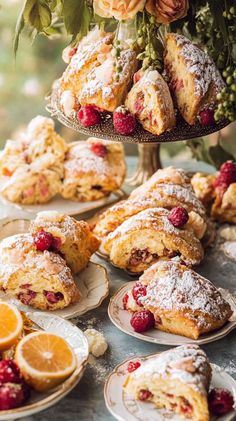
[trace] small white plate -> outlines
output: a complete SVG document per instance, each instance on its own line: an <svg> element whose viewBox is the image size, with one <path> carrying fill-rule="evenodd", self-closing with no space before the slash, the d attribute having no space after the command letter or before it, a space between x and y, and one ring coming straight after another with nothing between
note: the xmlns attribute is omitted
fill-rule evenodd
<svg viewBox="0 0 236 421"><path fill-rule="evenodd" d="M106 381L104 388L104 397L107 408L110 412L117 420L122 421L183 421L183 418L173 413L173 412L162 409L158 409L151 403L146 403L139 401L137 401L124 392L122 388L127 375L127 364L135 358L132 358L125 361L116 367L109 376ZM233 378L217 365L211 364L213 370L212 375L211 388L225 388L230 390L234 397L234 401L236 402L236 382ZM232 421L236 419L236 411L231 412L222 417L211 417L209 421ZM144 361L153 357L152 354L151 356L141 357L136 357L135 361Z"/></svg>
<svg viewBox="0 0 236 421"><path fill-rule="evenodd" d="M81 293L81 297L78 302L70 305L64 309L56 310L50 313L68 319L73 318L81 315L95 308L99 307L102 302L107 296L109 292L109 281L107 271L104 267L94 262L90 261L87 267L74 278L77 285ZM6 237L20 233L27 232L29 225L29 221L25 220L14 220L0 224L0 241ZM31 306L26 306L16 299L8 297L6 293L0 290L0 299L14 304L23 311L34 311ZM34 310L42 313L44 311Z"/></svg>
<svg viewBox="0 0 236 421"><path fill-rule="evenodd" d="M125 194L122 190L117 190L108 196L101 199L95 201L85 202L77 202L65 199L58 195L53 198L50 202L44 204L30 205L26 205L13 203L0 196L0 215L1 213L1 208L8 206L10 214L12 208L13 211L17 209L23 211L36 215L38 212L45 211L57 210L58 212L65 213L71 216L78 215L103 206L111 204L123 198Z"/></svg>
<svg viewBox="0 0 236 421"><path fill-rule="evenodd" d="M219 289L224 298L230 303L231 307L234 312L227 324L220 329L201 336L199 339L195 340L182 336L164 332L157 329L152 329L142 333L135 332L130 324L130 320L132 316L129 312L123 309L123 304L122 299L126 292L131 289L135 285L136 281L132 281L127 283L119 289L116 292L111 299L108 308L108 315L115 326L122 331L141 340L158 344L175 346L190 343L194 343L200 345L215 341L227 335L231 331L236 328L236 298L231 295L228 290Z"/></svg>
<svg viewBox="0 0 236 421"><path fill-rule="evenodd" d="M16 409L4 411L0 411L0 421L13 420L32 415L41 411L53 405L69 393L78 383L82 377L88 361L89 353L87 340L82 331L78 327L67 321L51 313L27 312L27 317L37 324L42 330L56 334L66 339L73 349L77 358L77 367L70 377L57 387L47 392L42 393L36 392L32 392L31 398L26 403L26 404Z"/></svg>

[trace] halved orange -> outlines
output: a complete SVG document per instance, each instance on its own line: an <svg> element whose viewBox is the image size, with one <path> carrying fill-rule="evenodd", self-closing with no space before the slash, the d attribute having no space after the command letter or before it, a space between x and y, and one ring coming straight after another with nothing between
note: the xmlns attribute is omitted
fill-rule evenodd
<svg viewBox="0 0 236 421"><path fill-rule="evenodd" d="M23 329L23 320L21 314L16 307L6 302L0 302L0 351L8 349L15 344L20 336Z"/></svg>
<svg viewBox="0 0 236 421"><path fill-rule="evenodd" d="M25 336L18 344L16 348L15 359L25 380L35 389L39 391L45 391L61 383L72 374L76 367L76 358L73 350L65 339L57 335L48 332L38 331Z"/></svg>

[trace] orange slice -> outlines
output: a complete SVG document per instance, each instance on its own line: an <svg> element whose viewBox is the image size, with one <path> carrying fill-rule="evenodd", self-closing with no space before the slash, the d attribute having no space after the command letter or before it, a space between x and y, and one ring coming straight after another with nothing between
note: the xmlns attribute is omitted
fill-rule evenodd
<svg viewBox="0 0 236 421"><path fill-rule="evenodd" d="M4 302L0 302L0 351L8 349L16 343L23 329L23 320L21 314L16 307L8 303Z"/></svg>
<svg viewBox="0 0 236 421"><path fill-rule="evenodd" d="M19 342L16 349L15 359L25 380L35 389L39 391L46 391L61 383L72 374L76 367L76 358L72 349L65 339L59 336L48 332L40 331L38 332L30 333Z"/></svg>

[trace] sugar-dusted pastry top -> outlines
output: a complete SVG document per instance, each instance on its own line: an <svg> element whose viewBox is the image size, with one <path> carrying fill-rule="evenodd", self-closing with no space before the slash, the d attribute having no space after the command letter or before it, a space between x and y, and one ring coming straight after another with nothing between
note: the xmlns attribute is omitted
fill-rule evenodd
<svg viewBox="0 0 236 421"><path fill-rule="evenodd" d="M159 376L165 378L178 380L189 385L189 387L202 394L202 395L206 395L209 384L211 370L209 362L205 352L196 345L184 345L161 353L141 363L141 366L130 375L135 380L143 377L150 376L154 377Z"/></svg>
<svg viewBox="0 0 236 421"><path fill-rule="evenodd" d="M171 260L167 261L160 261L154 264L151 268L147 269L140 279L140 282L147 283L147 295L139 300L143 303L154 308L160 308L167 311L174 310L188 312L188 317L193 319L200 327L205 327L210 321L203 316L209 316L212 321L225 319L229 315L230 309L230 305L225 301L217 288L208 280L177 260ZM194 317L197 311L198 317Z"/></svg>
<svg viewBox="0 0 236 421"><path fill-rule="evenodd" d="M195 85L195 96L204 96L207 92L211 84L214 83L216 91L220 92L224 85L224 84L219 71L209 56L202 50L198 46L194 44L187 38L182 35L172 33L167 35L167 42L169 37L174 38L176 43L177 47L180 47L179 51L179 55L183 57L187 68L187 72L194 74L195 78L194 87Z"/></svg>
<svg viewBox="0 0 236 421"><path fill-rule="evenodd" d="M66 286L75 285L69 268L64 260L59 254L49 251L45 251L43 252L37 251L33 238L31 234L19 234L5 238L0 244L0 273L2 281L0 282L4 288L4 282L7 282L11 275L18 272L21 268L25 267L31 270L37 269L38 271L41 268L46 271L50 275L57 275L63 284Z"/></svg>

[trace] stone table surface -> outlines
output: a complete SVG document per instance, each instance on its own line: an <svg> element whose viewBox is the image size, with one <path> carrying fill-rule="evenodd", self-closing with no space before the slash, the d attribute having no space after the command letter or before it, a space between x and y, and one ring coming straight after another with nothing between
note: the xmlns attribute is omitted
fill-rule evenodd
<svg viewBox="0 0 236 421"><path fill-rule="evenodd" d="M107 410L104 402L103 393L103 388L105 379L115 366L129 357L144 355L166 350L170 347L145 342L127 335L119 330L111 323L107 314L107 308L109 301L109 296L98 309L89 312L83 316L77 319L77 325L83 330L89 327L93 327L104 333L109 345L109 349L103 357L97 359L92 358L86 369L84 376L78 385L69 395L54 406L49 409L35 415L22 419L25 421L50 421L53 419L59 421L110 421L114 420L113 416ZM236 294L236 262L229 259L217 248L213 248L208 250L204 261L196 270L210 279L217 285L228 289ZM226 337L218 341L203 346L211 361L221 366L236 379L236 331L233 331ZM132 279L122 271L114 268L99 258L96 258L101 264L107 267L110 279L110 297L121 285ZM189 161L179 165L188 169L195 170L200 168L205 169L204 165L197 164L193 162ZM129 166L133 167L133 160L129 159Z"/></svg>

